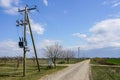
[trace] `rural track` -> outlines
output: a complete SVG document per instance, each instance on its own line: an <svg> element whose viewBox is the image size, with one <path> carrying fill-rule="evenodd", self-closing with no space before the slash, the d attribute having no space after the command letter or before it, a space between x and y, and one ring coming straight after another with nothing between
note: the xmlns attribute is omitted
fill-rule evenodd
<svg viewBox="0 0 120 80"><path fill-rule="evenodd" d="M76 64L74 64L62 70L52 74L44 77L38 80L89 80L89 76L90 68L89 69L90 65L90 63L89 65L90 60L86 60L81 62L80 62Z"/></svg>

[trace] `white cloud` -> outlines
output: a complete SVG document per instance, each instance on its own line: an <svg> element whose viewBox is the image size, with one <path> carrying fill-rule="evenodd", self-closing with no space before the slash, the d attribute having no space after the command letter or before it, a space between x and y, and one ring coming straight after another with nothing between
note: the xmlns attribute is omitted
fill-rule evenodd
<svg viewBox="0 0 120 80"><path fill-rule="evenodd" d="M45 30L44 27L45 26L39 23L34 22L32 19L30 19L31 23L32 31L35 32L40 35L41 34L43 34Z"/></svg>
<svg viewBox="0 0 120 80"><path fill-rule="evenodd" d="M4 10L5 13L15 15L19 12L17 12L18 8L17 7L14 7Z"/></svg>
<svg viewBox="0 0 120 80"><path fill-rule="evenodd" d="M59 40L52 40L47 39L43 40L43 41L39 43L41 49L42 48L46 48L44 47L52 45L56 43L61 43L61 41Z"/></svg>
<svg viewBox="0 0 120 80"><path fill-rule="evenodd" d="M48 6L48 0L43 0L43 3L46 5L44 6Z"/></svg>
<svg viewBox="0 0 120 80"><path fill-rule="evenodd" d="M112 19L104 20L100 22L95 25L89 30L92 34L90 37L86 38L86 39L89 44L94 46L94 48L98 48L96 47L100 48L107 47L116 47L120 46L120 36L119 38L120 34L120 31L119 33L120 29L120 19L119 18L117 19Z"/></svg>
<svg viewBox="0 0 120 80"><path fill-rule="evenodd" d="M21 55L22 51L18 46L18 43L12 40L7 40L5 41L1 41L0 44L0 56L22 56L22 53Z"/></svg>
<svg viewBox="0 0 120 80"><path fill-rule="evenodd" d="M86 38L87 37L86 34L76 33L75 33L71 35L82 38Z"/></svg>
<svg viewBox="0 0 120 80"><path fill-rule="evenodd" d="M9 14L14 14L12 15L16 14L18 9L17 8L20 2L19 0L0 0L0 7L1 7L5 10L3 11Z"/></svg>
<svg viewBox="0 0 120 80"><path fill-rule="evenodd" d="M11 0L0 0L0 6L5 7L11 7Z"/></svg>
<svg viewBox="0 0 120 80"><path fill-rule="evenodd" d="M23 48L19 48L18 43L18 42L11 40L4 40L6 41L1 41L0 44L0 57L6 56L13 57L19 56L23 56ZM26 56L29 57L33 57L34 55L33 46L29 45L28 46L29 50L30 48L30 52L27 52ZM40 53L38 53L38 57L44 57L42 53ZM40 51L41 52L41 50L39 47L35 47L37 48L37 52L38 52Z"/></svg>
<svg viewBox="0 0 120 80"><path fill-rule="evenodd" d="M120 18L116 18L118 19L110 19L104 20L95 24L92 28L89 29L89 31L91 35L86 37L87 38L83 38L86 42L86 44L81 44L81 47L82 45L84 49L94 49L98 48L113 47L120 47Z"/></svg>

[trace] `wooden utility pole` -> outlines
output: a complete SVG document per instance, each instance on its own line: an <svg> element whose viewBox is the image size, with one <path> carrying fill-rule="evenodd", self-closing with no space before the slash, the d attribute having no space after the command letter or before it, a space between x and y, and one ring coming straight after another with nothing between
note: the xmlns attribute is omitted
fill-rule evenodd
<svg viewBox="0 0 120 80"><path fill-rule="evenodd" d="M80 51L80 47L78 47L78 61L79 59Z"/></svg>
<svg viewBox="0 0 120 80"><path fill-rule="evenodd" d="M31 27L29 18L28 13L29 11L37 9L36 8L36 6L32 8L28 8L27 4L25 7L25 9L20 10L19 8L18 12L24 12L24 21L21 20L20 23L18 20L17 22L17 26L22 25L20 26L24 26L24 36L23 40L24 38L23 43L23 47L19 46L22 48L23 48L23 53L24 51L23 56L24 56L23 63L23 76L27 75L26 74L26 50L27 52L26 47L27 49L26 45L27 47L26 34L26 27L28 24L30 32L33 45L35 55L38 68L38 71L40 71L39 61L38 60L37 53L35 45L34 38L33 36Z"/></svg>
<svg viewBox="0 0 120 80"><path fill-rule="evenodd" d="M37 64L38 66L38 70L40 71L38 58L37 55L37 53L35 45L33 36L31 27L29 17L27 13L27 15L28 23L30 31L32 41L34 50L35 55Z"/></svg>

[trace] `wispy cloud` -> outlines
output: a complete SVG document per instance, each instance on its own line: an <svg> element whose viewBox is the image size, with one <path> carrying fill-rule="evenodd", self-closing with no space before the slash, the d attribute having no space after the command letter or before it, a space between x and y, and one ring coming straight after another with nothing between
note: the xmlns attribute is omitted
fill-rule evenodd
<svg viewBox="0 0 120 80"><path fill-rule="evenodd" d="M72 34L73 36L81 38L86 38L88 36L86 34L76 33Z"/></svg>
<svg viewBox="0 0 120 80"><path fill-rule="evenodd" d="M56 43L61 43L61 40L56 40L47 39L43 40L43 41L39 43L41 49L42 48L46 48L44 47L52 45Z"/></svg>
<svg viewBox="0 0 120 80"><path fill-rule="evenodd" d="M119 7L120 5L120 0L106 0L101 4L106 5L111 5L113 7Z"/></svg>
<svg viewBox="0 0 120 80"><path fill-rule="evenodd" d="M17 12L18 8L16 7L11 7L13 8L5 9L4 11L5 13L13 15L15 15L19 12Z"/></svg>
<svg viewBox="0 0 120 80"><path fill-rule="evenodd" d="M44 6L48 6L48 0L43 0L43 3L46 5Z"/></svg>
<svg viewBox="0 0 120 80"><path fill-rule="evenodd" d="M5 10L3 11L9 14L15 15L17 12L18 8L17 8L20 2L20 0L0 0L0 7L1 7Z"/></svg>
<svg viewBox="0 0 120 80"><path fill-rule="evenodd" d="M31 23L31 25L33 32L37 33L39 35L43 34L45 30L44 27L45 25L38 23L34 22L34 20L30 19Z"/></svg>
<svg viewBox="0 0 120 80"><path fill-rule="evenodd" d="M116 2L118 3L115 3L111 6L116 7L120 6L120 2Z"/></svg>
<svg viewBox="0 0 120 80"><path fill-rule="evenodd" d="M118 18L120 18L120 12L117 12L119 13L109 15L109 17Z"/></svg>

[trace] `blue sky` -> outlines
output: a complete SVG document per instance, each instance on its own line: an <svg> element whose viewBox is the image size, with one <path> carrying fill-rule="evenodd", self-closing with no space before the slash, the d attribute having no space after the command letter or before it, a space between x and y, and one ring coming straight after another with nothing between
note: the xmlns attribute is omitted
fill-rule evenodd
<svg viewBox="0 0 120 80"><path fill-rule="evenodd" d="M52 45L56 42L58 42L66 48L70 48L76 51L78 47L81 47L81 57L84 53L86 56L93 57L97 57L95 56L104 57L119 57L118 55L120 44L120 37L119 39L120 33L120 9L119 11L120 5L120 0L68 0L0 0L0 37L0 56L14 56L21 55L22 51L18 48L17 44L19 36L23 36L23 27L16 27L16 20L18 19L22 19L24 15L17 12L18 8L19 8L23 9L26 4L30 5L28 6L33 8L36 4L39 11L40 12L34 11L29 13L30 18L33 31L38 52L38 54L41 58L41 55L44 56L44 54L42 54L41 49L48 45ZM32 48L31 45L30 36L28 32L27 37L29 46ZM31 54L28 54L28 56L34 56L32 55L32 51L31 49Z"/></svg>

